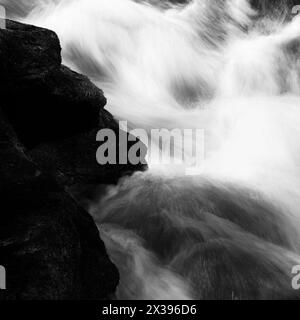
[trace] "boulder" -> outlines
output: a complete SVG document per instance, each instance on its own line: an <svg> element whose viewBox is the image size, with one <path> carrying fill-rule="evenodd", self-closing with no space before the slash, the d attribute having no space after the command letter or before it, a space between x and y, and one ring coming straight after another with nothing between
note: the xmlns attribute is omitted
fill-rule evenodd
<svg viewBox="0 0 300 320"><path fill-rule="evenodd" d="M118 282L118 273L115 267L110 261L93 220L57 183L54 178L40 171L38 167L27 157L17 139L12 128L5 120L3 114L0 114L0 159L1 163L0 172L1 221L0 228L0 264L6 268L7 274L7 290L0 291L0 299L104 299L113 294Z"/></svg>
<svg viewBox="0 0 300 320"><path fill-rule="evenodd" d="M7 20L7 30L0 30L0 60L5 62L2 67L3 71L0 75L0 94L4 102L2 108L17 134L20 140L27 148L28 152L40 167L50 171L56 175L58 179L68 186L79 183L115 183L123 175L138 170L142 170L146 167L140 164L135 166L130 165L100 166L96 161L96 152L99 145L96 141L96 135L98 130L105 128L114 130L118 136L118 126L114 119L104 108L106 101L102 91L93 84L88 78L73 71L62 65L60 56L61 50L58 38L52 31L22 24ZM25 40L20 49L18 45L23 37Z"/></svg>
<svg viewBox="0 0 300 320"><path fill-rule="evenodd" d="M104 108L106 101L102 91L95 86L88 78L72 71L61 64L60 45L57 36L51 31L6 20L7 29L0 29L0 93L1 97L0 110L0 214L1 218L0 231L0 264L7 269L7 290L0 291L0 299L107 299L113 296L119 279L118 271L109 259L97 228L92 218L66 190L78 183L84 185L91 181L95 184L116 183L121 176L139 169L144 169L142 165L132 166L128 165L100 166L96 161L96 152L99 145L96 141L96 132L103 128L110 128L117 132L118 126L114 119Z"/></svg>
<svg viewBox="0 0 300 320"><path fill-rule="evenodd" d="M79 133L86 132L99 126L100 109L107 103L102 91L95 86L84 76L78 74L61 65L61 49L57 36L51 31L21 24L7 20L6 29L0 30L0 59L4 62L0 64L0 95L5 102L2 106L3 110L17 133L21 141L26 147L31 148L41 143L69 137Z"/></svg>

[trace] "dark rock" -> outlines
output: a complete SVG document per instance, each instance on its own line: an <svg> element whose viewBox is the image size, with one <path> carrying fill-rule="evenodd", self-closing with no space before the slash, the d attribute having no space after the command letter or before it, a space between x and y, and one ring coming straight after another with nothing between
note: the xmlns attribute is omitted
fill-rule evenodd
<svg viewBox="0 0 300 320"><path fill-rule="evenodd" d="M98 185L99 183L104 184L113 184L117 183L119 179L125 175L129 175L134 171L146 169L146 165L141 164L137 165L125 164L113 164L99 165L96 159L96 152L101 143L96 141L98 129L69 138L54 142L40 145L29 152L30 155L45 171L54 173L62 184L71 187L79 184L83 185L88 184ZM114 131L117 137L119 136L119 128L114 119L107 111L102 110L101 114L100 123L101 128L108 128ZM117 144L117 158L119 154L119 147ZM133 142L130 144L128 141L129 148Z"/></svg>
<svg viewBox="0 0 300 320"><path fill-rule="evenodd" d="M9 21L7 21L7 29L0 30L0 58L4 63L0 64L0 95L6 102L2 107L22 142L26 147L31 148L40 143L70 137L76 134L89 131L99 126L99 119L100 109L107 103L103 93L84 76L78 74L61 65L60 48L57 36L50 31Z"/></svg>
<svg viewBox="0 0 300 320"><path fill-rule="evenodd" d="M6 29L0 29L0 55L2 63L0 65L0 81L1 85L5 82L11 80L15 81L16 77L29 77L49 72L51 70L59 69L61 64L61 50L58 38L56 34L49 30L23 24L8 20L6 20Z"/></svg>
<svg viewBox="0 0 300 320"><path fill-rule="evenodd" d="M104 299L113 293L118 282L118 272L108 258L97 229L92 219L84 210L80 208L70 196L59 187L54 179L40 171L37 167L24 153L20 146L16 145L16 138L13 131L0 113L0 187L1 209L0 242L0 265L6 266L7 274L7 290L1 292L0 299Z"/></svg>
<svg viewBox="0 0 300 320"><path fill-rule="evenodd" d="M123 175L145 167L141 165L134 166L126 165L100 166L96 161L96 152L99 145L96 141L97 131L102 128L112 128L118 136L118 128L117 124L111 115L103 109L106 103L106 99L103 94L88 78L70 70L66 67L58 65L59 59L51 59L51 54L60 55L60 47L57 37L50 31L24 25L24 31L21 24L8 21L6 30L0 30L0 55L1 61L7 61L7 56L14 55L10 48L17 45L14 41L9 40L9 35L16 33L21 35L14 35L13 40L20 37L29 38L34 37L32 48L28 45L26 55L22 55L23 63L18 64L19 73L13 71L14 77L6 77L10 81L5 81L5 75L12 72L4 73L0 92L1 97L6 101L2 106L5 113L22 143L29 149L34 160L43 168L56 174L58 179L69 186L75 183L115 183ZM50 59L41 59L39 54L35 55L35 45L42 47L48 35L53 41L53 47L47 48ZM30 64L39 66L27 73ZM30 63L26 63L26 56L30 57ZM12 62L9 62L6 67L8 71ZM1 43L2 38L8 39L6 42ZM19 56L19 51L15 53Z"/></svg>
<svg viewBox="0 0 300 320"><path fill-rule="evenodd" d="M118 131L118 125L110 114L103 109L106 102L103 92L90 82L88 78L78 74L61 65L59 41L53 32L7 20L7 29L0 29L0 93L1 97L0 130L0 192L1 202L0 249L0 262L7 270L7 290L1 292L0 299L107 299L114 293L118 282L118 272L107 256L106 251L95 224L92 219L64 189L76 183L85 184L92 180L94 184L115 183L123 175L143 167L142 165L132 166L128 165L100 166L96 161L96 152L99 145L96 141L96 132L102 128L108 128Z"/></svg>
<svg viewBox="0 0 300 320"><path fill-rule="evenodd" d="M99 121L100 107L104 107L106 100L101 91L94 86L86 77L79 75L64 67L60 69L52 71L46 74L41 74L28 78L19 79L4 86L1 86L0 93L8 103L3 106L4 111L13 125L20 139L26 147L31 148L41 143L58 140L91 130L95 128L99 127Z"/></svg>
<svg viewBox="0 0 300 320"><path fill-rule="evenodd" d="M99 142L96 142L97 129L90 132L54 143L44 144L32 150L29 154L40 167L46 171L54 173L62 184L70 187L79 184L92 184L96 185L100 183L105 184L116 184L121 176L128 175L137 170L138 167L130 164L121 165L117 164L115 165L109 164L100 166L97 162L95 150L99 147ZM144 168L141 164L140 169Z"/></svg>

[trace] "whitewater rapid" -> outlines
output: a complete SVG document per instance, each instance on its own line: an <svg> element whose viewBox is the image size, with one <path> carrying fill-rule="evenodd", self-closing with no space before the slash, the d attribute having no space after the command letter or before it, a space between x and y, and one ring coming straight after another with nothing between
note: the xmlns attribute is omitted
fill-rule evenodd
<svg viewBox="0 0 300 320"><path fill-rule="evenodd" d="M22 20L54 30L60 38L64 64L86 75L104 91L108 100L107 109L119 120L127 120L133 128L204 129L206 133L205 149L206 155L203 174L188 178L174 168L168 169L149 166L149 170L124 179L117 187L108 187L106 196L90 204L90 211L98 225L111 257L120 270L121 280L117 296L124 299L231 299L297 297L297 293L291 289L291 270L294 265L299 264L300 154L300 17L287 21L281 17L259 18L246 0L195 0L186 5L169 6L167 10L143 1L120 0L77 0L53 1L40 0L35 2L35 9Z"/></svg>

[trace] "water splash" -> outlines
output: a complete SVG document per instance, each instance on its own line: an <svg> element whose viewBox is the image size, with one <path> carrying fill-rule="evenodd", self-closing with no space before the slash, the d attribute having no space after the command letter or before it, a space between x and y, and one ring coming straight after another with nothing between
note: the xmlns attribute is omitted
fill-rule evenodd
<svg viewBox="0 0 300 320"><path fill-rule="evenodd" d="M292 290L290 276L293 265L299 264L300 170L299 166L300 116L299 80L300 18L289 21L280 10L280 16L272 11L272 17L259 17L246 0L194 0L185 5L160 7L150 2L123 0L77 0L53 1L39 0L24 20L55 30L61 39L64 63L88 76L104 90L109 102L107 108L119 119L130 121L133 127L152 128L201 128L207 131L205 171L201 176L184 177L172 167L172 174L152 168L149 172L135 175L120 182L119 186L109 188L106 196L90 204L90 211L97 222L112 258L120 268L121 282L118 293L120 298L169 299L173 298L229 299L298 297L297 292Z"/></svg>

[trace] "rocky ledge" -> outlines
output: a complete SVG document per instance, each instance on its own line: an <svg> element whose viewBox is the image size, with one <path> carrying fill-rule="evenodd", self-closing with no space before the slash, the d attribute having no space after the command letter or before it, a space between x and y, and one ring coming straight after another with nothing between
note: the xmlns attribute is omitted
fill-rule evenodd
<svg viewBox="0 0 300 320"><path fill-rule="evenodd" d="M6 268L7 276L7 290L0 290L0 299L107 299L113 296L119 279L118 272L108 257L94 221L67 190L77 185L116 183L121 176L145 168L141 165L98 165L95 157L97 149L96 134L99 129L108 128L118 132L118 126L114 119L104 108L106 101L102 91L90 82L88 78L72 71L61 64L60 44L56 34L51 31L6 20L6 29L0 29L0 185L1 211L0 238L0 264Z"/></svg>

